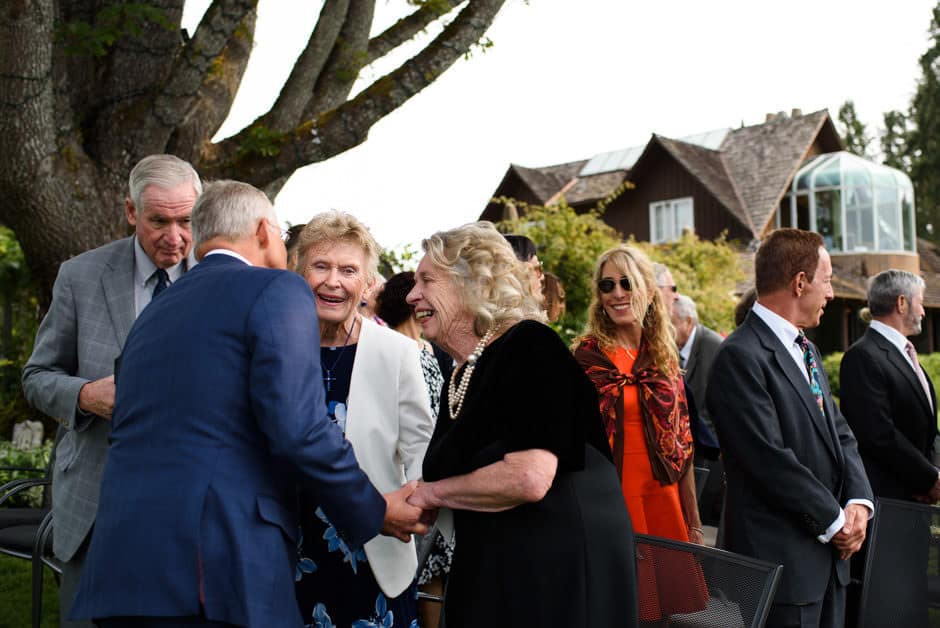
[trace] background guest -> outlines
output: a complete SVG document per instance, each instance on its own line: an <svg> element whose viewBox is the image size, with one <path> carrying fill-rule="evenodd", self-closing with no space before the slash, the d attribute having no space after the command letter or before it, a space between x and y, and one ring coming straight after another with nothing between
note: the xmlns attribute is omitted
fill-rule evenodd
<svg viewBox="0 0 940 628"><path fill-rule="evenodd" d="M652 265L656 285L662 294L666 310L669 316L672 316L674 305L678 296L678 287L668 267L661 263L653 263Z"/></svg>
<svg viewBox="0 0 940 628"><path fill-rule="evenodd" d="M734 319L735 327L740 327L746 318L757 298L756 289L752 286L743 293L736 304L734 310Z"/></svg>
<svg viewBox="0 0 940 628"><path fill-rule="evenodd" d="M440 398L444 381L430 343L421 337L421 331L412 307L406 301L406 297L415 285L414 272L408 271L391 276L376 299L376 312L393 329L416 341L421 348L420 356L423 374L431 401L432 414L436 421L439 412ZM421 591L434 596L442 596L444 592L445 577L449 573L453 555L454 539L447 540L436 528L418 541L418 555L428 554L424 566L419 564L418 584ZM435 627L440 624L441 605L436 601L420 599L418 603L419 625ZM425 543L433 545L425 548Z"/></svg>
<svg viewBox="0 0 940 628"><path fill-rule="evenodd" d="M537 248L534 242L526 236L515 234L506 234L504 237L511 247L517 259L525 265L529 271L528 278L528 283L533 296L537 299L541 299L544 276L542 264L537 255Z"/></svg>
<svg viewBox="0 0 940 628"><path fill-rule="evenodd" d="M719 456L719 444L705 405L707 384L712 364L723 339L719 334L699 322L696 305L690 297L680 294L675 301L672 319L676 333L676 339L684 381L696 401L697 419L705 425L693 431L697 438L695 464L710 469L704 487L698 487L701 494L699 508L703 522L709 525L718 525L723 498L723 469Z"/></svg>
<svg viewBox="0 0 940 628"><path fill-rule="evenodd" d="M23 393L31 405L56 420L66 432L57 448L58 463L54 467L52 489L56 532L53 541L55 555L64 565L59 589L62 626L92 626L86 622L70 622L66 619L79 579L98 505L99 488L107 454L115 392L113 365L135 320L153 297L180 278L190 267L191 232L189 219L195 202L203 187L192 165L172 155L151 155L141 160L130 172L125 210L127 221L134 229L134 235L84 253L62 264L55 283L50 308L39 328L32 355L23 369Z"/></svg>
<svg viewBox="0 0 940 628"><path fill-rule="evenodd" d="M846 351L841 364L841 409L858 441L859 451L875 496L911 501L936 502L940 497L940 475L932 462L934 440L937 434L935 388L918 361L916 352L908 337L918 335L922 330L924 281L921 277L902 270L886 270L870 278L868 289L868 307L862 311L863 320L870 320L870 326L863 336ZM915 552L897 554L898 566L913 573L925 573L929 551L927 538L919 539L916 526L909 531L906 541L916 547ZM926 579L920 577L918 590L907 590L906 612L917 614L898 618L898 625L927 625L927 598ZM866 545L850 560L853 579L862 583L865 573ZM857 601L861 591L854 587L849 590L849 602ZM850 625L854 625L854 604L849 603Z"/></svg>
<svg viewBox="0 0 940 628"><path fill-rule="evenodd" d="M544 283L542 288L543 302L548 321L553 323L559 321L566 313L565 291L563 283L558 276L547 271L544 275Z"/></svg>
<svg viewBox="0 0 940 628"><path fill-rule="evenodd" d="M826 304L833 298L831 261L819 233L779 228L762 241L755 258L757 300L744 322L722 344L712 368L707 397L708 410L718 430L727 480L724 526L726 545L729 550L785 566L767 626L844 626L845 588L849 581L848 557L860 549L873 508L872 495L852 432L833 400L818 351L802 332L819 325Z"/></svg>
<svg viewBox="0 0 940 628"><path fill-rule="evenodd" d="M427 389L422 373L417 343L359 314L358 307L375 284L378 247L367 228L351 215L333 211L314 216L299 236L297 270L306 280L316 300L323 380L309 385L324 387L329 415L354 447L361 467L380 491L393 490L420 476L422 460L434 426ZM416 618L416 586L414 582L417 560L413 540L405 544L381 536L368 542L362 551L353 551L337 538L331 522L320 510L316 493L303 493L301 500L302 539L297 595L304 621L322 621L327 615L335 625L346 626L375 617L387 628L410 625Z"/></svg>
<svg viewBox="0 0 940 628"><path fill-rule="evenodd" d="M594 390L557 335L541 322L545 317L526 284L530 276L499 233L488 223L477 223L436 234L422 243L425 253L416 273L416 286L409 296L425 336L447 349L459 364L442 401L443 410L425 460L424 479L410 499L421 508L453 508L458 537L444 611L448 628L491 625L557 627L596 625L608 627L637 625L632 533L598 412Z"/></svg>
<svg viewBox="0 0 940 628"><path fill-rule="evenodd" d="M635 248L621 245L602 254L595 269L594 294L589 308L587 329L578 342L574 355L598 389L601 410L620 476L624 497L636 531L683 541L704 542L696 501L693 467L693 442L672 327L666 305L654 281L651 264L646 256Z"/></svg>

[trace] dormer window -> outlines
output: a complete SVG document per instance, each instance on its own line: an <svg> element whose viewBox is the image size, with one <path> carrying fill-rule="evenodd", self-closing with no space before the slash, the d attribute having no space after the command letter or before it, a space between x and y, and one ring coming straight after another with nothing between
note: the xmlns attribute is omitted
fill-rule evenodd
<svg viewBox="0 0 940 628"><path fill-rule="evenodd" d="M827 249L836 253L893 252L916 252L913 186L909 178L901 171L869 161L845 151L818 155L808 160L795 176L789 192L784 196L776 216L776 226L781 227L793 226L816 231L822 235Z"/></svg>

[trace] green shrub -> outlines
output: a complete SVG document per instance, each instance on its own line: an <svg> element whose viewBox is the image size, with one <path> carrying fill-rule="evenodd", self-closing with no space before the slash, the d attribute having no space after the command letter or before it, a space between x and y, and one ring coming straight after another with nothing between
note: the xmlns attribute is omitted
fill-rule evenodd
<svg viewBox="0 0 940 628"><path fill-rule="evenodd" d="M823 357L822 365L828 379L833 396L840 397L840 366L844 353L840 352L835 352Z"/></svg>
<svg viewBox="0 0 940 628"><path fill-rule="evenodd" d="M38 448L27 450L15 449L11 441L0 441L0 486L13 480L22 478L37 477L37 472L14 470L6 470L1 467L27 467L44 470L48 464L53 443L51 438ZM43 500L43 487L35 487L14 495L5 505L13 507L41 507Z"/></svg>

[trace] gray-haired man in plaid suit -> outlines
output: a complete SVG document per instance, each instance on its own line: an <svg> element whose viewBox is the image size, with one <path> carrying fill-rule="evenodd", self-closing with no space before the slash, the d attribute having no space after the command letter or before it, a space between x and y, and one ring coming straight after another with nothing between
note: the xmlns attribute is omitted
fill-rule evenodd
<svg viewBox="0 0 940 628"><path fill-rule="evenodd" d="M140 160L129 176L129 197L125 202L126 219L135 229L134 235L84 253L62 264L55 282L51 306L38 331L32 354L22 373L25 396L34 407L57 420L66 432L57 446L53 480L54 553L64 564L60 592L63 626L92 626L64 620L76 589L97 510L100 483L107 453L114 399L114 363L137 316L150 301L188 269L191 244L190 213L202 187L198 175L190 164L172 155L152 155Z"/></svg>

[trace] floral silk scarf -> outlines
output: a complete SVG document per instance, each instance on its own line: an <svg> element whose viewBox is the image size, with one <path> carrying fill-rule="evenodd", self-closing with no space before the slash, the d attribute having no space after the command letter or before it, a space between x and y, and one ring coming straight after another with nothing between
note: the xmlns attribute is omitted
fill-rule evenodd
<svg viewBox="0 0 940 628"><path fill-rule="evenodd" d="M645 339L641 342L632 373L623 374L603 352L594 338L586 338L575 351L575 357L597 389L601 413L619 475L623 474L623 415L622 388L627 385L638 385L639 399L650 462L654 477L663 485L672 484L679 480L692 458L693 446L687 404L681 377L669 378L654 365Z"/></svg>

